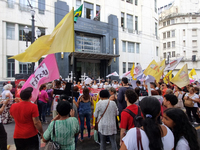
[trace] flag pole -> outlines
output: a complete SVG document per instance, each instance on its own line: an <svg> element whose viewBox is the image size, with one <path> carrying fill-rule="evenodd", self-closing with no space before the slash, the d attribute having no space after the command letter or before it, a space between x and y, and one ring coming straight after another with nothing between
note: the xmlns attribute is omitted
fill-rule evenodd
<svg viewBox="0 0 200 150"><path fill-rule="evenodd" d="M74 46L72 54L72 60L73 58L72 63L73 61L72 68L72 78L73 76L72 81L72 105L73 103L73 93L74 95L73 90L74 86L73 81L74 75L73 77L74 71L74 55L75 47L75 43L74 41ZM72 8L73 10L74 12L74 7ZM75 38L74 36L74 40L75 42ZM74 17L73 20L74 22ZM74 33L75 35L75 30ZM74 28L74 27L73 26L73 28Z"/></svg>

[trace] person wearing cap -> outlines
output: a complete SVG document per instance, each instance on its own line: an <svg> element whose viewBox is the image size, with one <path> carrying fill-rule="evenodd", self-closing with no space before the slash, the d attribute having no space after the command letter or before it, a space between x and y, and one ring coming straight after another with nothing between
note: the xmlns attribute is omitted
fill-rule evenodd
<svg viewBox="0 0 200 150"><path fill-rule="evenodd" d="M42 137L43 135L43 130L42 125L39 119L39 114L37 105L30 102L32 95L33 88L31 87L29 87L21 91L20 96L22 100L22 102L13 104L10 109L10 113L14 119L15 121L14 139L15 145L17 150L29 150L27 149L35 150L39 150L39 140L38 131Z"/></svg>

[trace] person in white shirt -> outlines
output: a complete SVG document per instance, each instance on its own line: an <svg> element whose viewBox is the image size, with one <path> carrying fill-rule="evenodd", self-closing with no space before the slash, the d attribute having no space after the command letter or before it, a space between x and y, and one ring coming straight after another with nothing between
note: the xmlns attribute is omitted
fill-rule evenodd
<svg viewBox="0 0 200 150"><path fill-rule="evenodd" d="M92 86L91 87L91 88L96 89L98 89L98 86L95 79L94 82Z"/></svg>
<svg viewBox="0 0 200 150"><path fill-rule="evenodd" d="M100 83L98 83L98 88L101 88L99 89L103 88L104 85L103 84L101 80L100 79Z"/></svg>
<svg viewBox="0 0 200 150"><path fill-rule="evenodd" d="M118 89L118 86L117 81L114 81L114 84L111 86L116 89L117 87Z"/></svg>
<svg viewBox="0 0 200 150"><path fill-rule="evenodd" d="M128 131L126 135L122 140L123 141L120 150L142 150L142 146L144 150L172 150L174 147L174 137L172 132L167 126L158 124L157 119L160 114L161 109L160 104L160 103L157 98L153 97L146 97L140 102L140 106L143 116L144 116L142 128L132 128ZM138 133L142 134L141 135L141 144L138 139L138 137L139 139ZM137 145L139 141L140 145Z"/></svg>
<svg viewBox="0 0 200 150"><path fill-rule="evenodd" d="M191 124L188 119L185 113L181 109L177 108L170 108L166 110L165 111L163 115L163 123L171 129L174 135L175 140L174 141L174 150L199 150L198 140L197 133L195 129Z"/></svg>

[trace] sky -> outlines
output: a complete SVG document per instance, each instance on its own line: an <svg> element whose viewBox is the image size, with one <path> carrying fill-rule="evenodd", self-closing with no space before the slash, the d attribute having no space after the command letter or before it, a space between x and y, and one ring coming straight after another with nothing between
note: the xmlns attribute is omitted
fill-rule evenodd
<svg viewBox="0 0 200 150"><path fill-rule="evenodd" d="M158 8L167 4L168 4L174 0L158 0Z"/></svg>

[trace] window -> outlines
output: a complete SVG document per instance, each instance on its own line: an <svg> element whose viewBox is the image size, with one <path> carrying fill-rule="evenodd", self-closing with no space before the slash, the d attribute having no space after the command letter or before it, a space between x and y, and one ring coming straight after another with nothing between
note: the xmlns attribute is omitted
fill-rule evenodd
<svg viewBox="0 0 200 150"><path fill-rule="evenodd" d="M38 0L38 10L39 14L44 14L45 12L45 0Z"/></svg>
<svg viewBox="0 0 200 150"><path fill-rule="evenodd" d="M183 29L183 36L185 36L185 29Z"/></svg>
<svg viewBox="0 0 200 150"><path fill-rule="evenodd" d="M127 15L127 26L128 32L131 32L132 34L133 30L133 16L128 14Z"/></svg>
<svg viewBox="0 0 200 150"><path fill-rule="evenodd" d="M182 22L185 22L185 18L182 18Z"/></svg>
<svg viewBox="0 0 200 150"><path fill-rule="evenodd" d="M135 53L135 48L134 50L135 46L135 43L131 42L128 42L128 52L131 53Z"/></svg>
<svg viewBox="0 0 200 150"><path fill-rule="evenodd" d="M122 51L125 52L126 52L126 42L124 41L122 41Z"/></svg>
<svg viewBox="0 0 200 150"><path fill-rule="evenodd" d="M31 9L27 0L19 0L19 4L20 8L19 6L20 10L25 11L30 11L30 9ZM37 1L33 0L29 0L30 3L32 7L35 7L35 2Z"/></svg>
<svg viewBox="0 0 200 150"><path fill-rule="evenodd" d="M175 30L173 30L171 31L172 37L175 37Z"/></svg>
<svg viewBox="0 0 200 150"><path fill-rule="evenodd" d="M42 28L38 27L38 28L41 32L41 36L45 35L45 28Z"/></svg>
<svg viewBox="0 0 200 150"><path fill-rule="evenodd" d="M159 47L156 47L156 56L158 56Z"/></svg>
<svg viewBox="0 0 200 150"><path fill-rule="evenodd" d="M197 40L192 40L192 46L193 48L197 48Z"/></svg>
<svg viewBox="0 0 200 150"><path fill-rule="evenodd" d="M166 26L166 22L163 22L163 26L165 27Z"/></svg>
<svg viewBox="0 0 200 150"><path fill-rule="evenodd" d="M25 25L19 25L19 40L22 41L26 41L26 38L24 30ZM31 41L31 37L32 33L31 28L32 27L28 26L29 30L28 37L27 41Z"/></svg>
<svg viewBox="0 0 200 150"><path fill-rule="evenodd" d="M126 73L126 62L123 62L123 73Z"/></svg>
<svg viewBox="0 0 200 150"><path fill-rule="evenodd" d="M15 75L15 60L13 59L8 59L8 58L12 56L7 56L7 73L7 77L14 77Z"/></svg>
<svg viewBox="0 0 200 150"><path fill-rule="evenodd" d="M163 49L166 49L166 43L163 43Z"/></svg>
<svg viewBox="0 0 200 150"><path fill-rule="evenodd" d="M173 19L171 19L171 24L174 24L175 22L175 20Z"/></svg>
<svg viewBox="0 0 200 150"><path fill-rule="evenodd" d="M138 0L135 0L135 4L137 7L138 4Z"/></svg>
<svg viewBox="0 0 200 150"><path fill-rule="evenodd" d="M81 5L81 0L76 0L76 9L78 9Z"/></svg>
<svg viewBox="0 0 200 150"><path fill-rule="evenodd" d="M168 20L167 23L167 25L170 25L170 20Z"/></svg>
<svg viewBox="0 0 200 150"><path fill-rule="evenodd" d="M96 20L99 21L100 21L100 6L98 5L96 5Z"/></svg>
<svg viewBox="0 0 200 150"><path fill-rule="evenodd" d="M155 5L154 3L155 7L155 11L157 14L157 0L154 0Z"/></svg>
<svg viewBox="0 0 200 150"><path fill-rule="evenodd" d="M192 17L192 21L195 22L196 22L196 17Z"/></svg>
<svg viewBox="0 0 200 150"><path fill-rule="evenodd" d="M133 4L133 0L126 0L127 3L129 3Z"/></svg>
<svg viewBox="0 0 200 150"><path fill-rule="evenodd" d="M8 8L14 8L15 0L7 0Z"/></svg>
<svg viewBox="0 0 200 150"><path fill-rule="evenodd" d="M172 57L175 57L175 51L172 51Z"/></svg>
<svg viewBox="0 0 200 150"><path fill-rule="evenodd" d="M172 41L172 48L175 48L175 41Z"/></svg>
<svg viewBox="0 0 200 150"><path fill-rule="evenodd" d="M183 40L183 45L185 48L186 45L185 40Z"/></svg>
<svg viewBox="0 0 200 150"><path fill-rule="evenodd" d="M136 53L140 53L140 44L138 43L136 43Z"/></svg>
<svg viewBox="0 0 200 150"><path fill-rule="evenodd" d="M135 16L135 30L138 31L138 18L139 17Z"/></svg>
<svg viewBox="0 0 200 150"><path fill-rule="evenodd" d="M157 23L155 23L155 35L157 39Z"/></svg>
<svg viewBox="0 0 200 150"><path fill-rule="evenodd" d="M171 47L171 43L169 42L167 42L167 48L170 48Z"/></svg>
<svg viewBox="0 0 200 150"><path fill-rule="evenodd" d="M166 58L166 53L163 53L163 57Z"/></svg>
<svg viewBox="0 0 200 150"><path fill-rule="evenodd" d="M87 52L100 53L101 51L101 47L100 44L101 46L100 42L101 44L100 40L102 40L98 37L87 36L83 34L77 33L76 40L76 51L83 52Z"/></svg>
<svg viewBox="0 0 200 150"><path fill-rule="evenodd" d="M166 37L166 33L163 33L163 39L167 38Z"/></svg>
<svg viewBox="0 0 200 150"><path fill-rule="evenodd" d="M170 31L168 31L167 34L167 38L170 38Z"/></svg>
<svg viewBox="0 0 200 150"><path fill-rule="evenodd" d="M31 74L32 70L32 64L30 63L21 63L20 61L19 66L19 70L21 74Z"/></svg>
<svg viewBox="0 0 200 150"><path fill-rule="evenodd" d="M92 4L85 2L84 3L84 10L85 18L92 19L93 19L93 4Z"/></svg>
<svg viewBox="0 0 200 150"><path fill-rule="evenodd" d="M169 52L167 53L169 58L171 58L171 52Z"/></svg>
<svg viewBox="0 0 200 150"><path fill-rule="evenodd" d="M15 24L10 23L6 23L6 35L7 39L14 40L15 40Z"/></svg>
<svg viewBox="0 0 200 150"><path fill-rule="evenodd" d="M133 63L128 63L128 71L130 71L132 69Z"/></svg>
<svg viewBox="0 0 200 150"><path fill-rule="evenodd" d="M192 29L192 36L195 37L197 36L197 29Z"/></svg>
<svg viewBox="0 0 200 150"><path fill-rule="evenodd" d="M121 12L121 27L125 28L124 27L124 14L125 13Z"/></svg>

